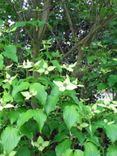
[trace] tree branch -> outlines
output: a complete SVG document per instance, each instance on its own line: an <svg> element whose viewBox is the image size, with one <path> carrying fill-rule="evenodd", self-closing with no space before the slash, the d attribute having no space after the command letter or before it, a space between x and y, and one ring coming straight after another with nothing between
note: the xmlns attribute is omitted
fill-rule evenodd
<svg viewBox="0 0 117 156"><path fill-rule="evenodd" d="M65 0L62 0L64 8L66 15L69 25L71 31L74 38L75 38L75 32L73 27L73 23L71 19L71 18L68 7L67 6L65 2Z"/></svg>
<svg viewBox="0 0 117 156"><path fill-rule="evenodd" d="M116 15L110 15L110 16L104 19L99 19L101 20L97 19L99 20L96 19L95 23L94 23L89 32L87 35L88 36L86 36L81 40L76 42L72 48L64 55L62 59L64 59L69 56L69 54L73 53L73 52L78 50L80 46L81 47L84 47L90 43L93 38L94 40L94 38L100 30L104 28L106 25L107 27L107 25L112 19L117 18Z"/></svg>

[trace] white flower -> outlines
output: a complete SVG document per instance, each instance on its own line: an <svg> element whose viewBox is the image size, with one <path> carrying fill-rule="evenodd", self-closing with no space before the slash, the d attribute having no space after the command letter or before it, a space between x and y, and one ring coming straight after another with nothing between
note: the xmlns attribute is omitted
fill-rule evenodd
<svg viewBox="0 0 117 156"><path fill-rule="evenodd" d="M53 66L48 66L47 62L44 62L42 67L39 67L41 68L36 71L39 72L41 75L43 73L47 75L50 71L54 70L56 68Z"/></svg>
<svg viewBox="0 0 117 156"><path fill-rule="evenodd" d="M8 70L14 65L12 64L8 66L6 66L6 70Z"/></svg>
<svg viewBox="0 0 117 156"><path fill-rule="evenodd" d="M47 62L43 62L43 65L40 67L38 68L41 68L36 71L40 73L42 74L43 73L45 73L45 72L48 67L48 66Z"/></svg>
<svg viewBox="0 0 117 156"><path fill-rule="evenodd" d="M10 104L8 104L3 107L5 108L14 108L14 105Z"/></svg>
<svg viewBox="0 0 117 156"><path fill-rule="evenodd" d="M9 82L7 83L12 84L12 81L18 76L16 75L12 77L7 73L6 74L6 80L5 78L4 82Z"/></svg>
<svg viewBox="0 0 117 156"><path fill-rule="evenodd" d="M43 151L45 147L46 148L49 144L49 141L44 141L44 140L40 135L36 142L33 142L33 139L31 142L32 146L33 146L37 147L39 151Z"/></svg>
<svg viewBox="0 0 117 156"><path fill-rule="evenodd" d="M63 64L63 66L62 67L67 70L71 72L73 72L73 69L76 65L76 63L72 64Z"/></svg>
<svg viewBox="0 0 117 156"><path fill-rule="evenodd" d="M35 68L39 68L40 64L41 66L42 60L40 60L38 61L35 63L34 63L33 67Z"/></svg>
<svg viewBox="0 0 117 156"><path fill-rule="evenodd" d="M3 109L3 106L0 106L0 111L4 110Z"/></svg>
<svg viewBox="0 0 117 156"><path fill-rule="evenodd" d="M68 75L64 82L58 81L53 81L59 88L59 90L63 92L63 91L68 90L73 90L77 88L77 85L73 84L74 83L71 83L69 78Z"/></svg>
<svg viewBox="0 0 117 156"><path fill-rule="evenodd" d="M81 88L85 86L81 84L78 84L78 79L75 79L74 81L71 82L79 87L81 87ZM77 84L78 84L78 85Z"/></svg>
<svg viewBox="0 0 117 156"><path fill-rule="evenodd" d="M50 66L46 68L44 73L47 74L51 71L55 69L55 67L54 66Z"/></svg>
<svg viewBox="0 0 117 156"><path fill-rule="evenodd" d="M28 60L25 62L24 60L23 65L23 67L27 69L27 68L31 68L33 64L33 63Z"/></svg>
<svg viewBox="0 0 117 156"><path fill-rule="evenodd" d="M15 107L11 104L8 104L4 106L0 105L0 111L2 111L4 109L14 108Z"/></svg>
<svg viewBox="0 0 117 156"><path fill-rule="evenodd" d="M21 92L21 93L25 98L26 100L30 100L29 99L37 94L37 92L33 91L32 92L26 91L25 92Z"/></svg>
<svg viewBox="0 0 117 156"><path fill-rule="evenodd" d="M21 67L25 69L31 68L33 66L33 62L32 62L28 60L26 62L24 59L23 64L23 65L18 66Z"/></svg>

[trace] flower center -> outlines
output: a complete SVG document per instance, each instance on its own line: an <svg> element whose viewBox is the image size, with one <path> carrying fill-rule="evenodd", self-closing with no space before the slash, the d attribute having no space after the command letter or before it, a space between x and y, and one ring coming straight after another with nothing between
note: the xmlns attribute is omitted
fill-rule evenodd
<svg viewBox="0 0 117 156"><path fill-rule="evenodd" d="M67 86L67 83L63 83L63 85L66 89Z"/></svg>

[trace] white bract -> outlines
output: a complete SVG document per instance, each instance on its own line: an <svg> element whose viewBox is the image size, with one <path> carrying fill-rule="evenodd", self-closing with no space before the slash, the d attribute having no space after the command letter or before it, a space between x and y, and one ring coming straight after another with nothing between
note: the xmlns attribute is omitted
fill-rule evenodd
<svg viewBox="0 0 117 156"><path fill-rule="evenodd" d="M11 65L6 66L6 70L9 70L13 65L14 64L9 64Z"/></svg>
<svg viewBox="0 0 117 156"><path fill-rule="evenodd" d="M4 109L8 109L13 108L15 107L11 104L8 104L4 106L0 105L0 111L2 111Z"/></svg>
<svg viewBox="0 0 117 156"><path fill-rule="evenodd" d="M32 67L33 63L28 60L23 62L23 67L27 69Z"/></svg>
<svg viewBox="0 0 117 156"><path fill-rule="evenodd" d="M16 75L11 77L7 72L6 74L6 80L5 78L4 82L9 82L7 83L12 84L12 81L18 76Z"/></svg>
<svg viewBox="0 0 117 156"><path fill-rule="evenodd" d="M42 61L43 60L40 60L36 62L33 66L33 67L38 68L40 65Z"/></svg>
<svg viewBox="0 0 117 156"><path fill-rule="evenodd" d="M81 88L85 86L81 84L78 84L78 79L75 79L74 81L71 82ZM78 84L78 85L77 84Z"/></svg>
<svg viewBox="0 0 117 156"><path fill-rule="evenodd" d="M33 139L31 143L33 147L34 146L37 147L39 151L43 151L49 144L49 141L44 141L44 140L40 135L36 142L33 142Z"/></svg>
<svg viewBox="0 0 117 156"><path fill-rule="evenodd" d="M59 88L59 90L63 92L63 91L68 90L73 90L77 88L77 85L73 83L71 83L69 77L67 76L65 80L63 82L59 81L53 81Z"/></svg>
<svg viewBox="0 0 117 156"><path fill-rule="evenodd" d="M72 64L63 64L62 68L63 68L71 72L73 72L73 70L76 65L76 63Z"/></svg>
<svg viewBox="0 0 117 156"><path fill-rule="evenodd" d="M41 75L43 73L47 75L50 71L54 70L56 68L53 66L47 66L49 65L45 62L44 62L42 67L36 71L39 72Z"/></svg>
<svg viewBox="0 0 117 156"><path fill-rule="evenodd" d="M27 69L32 68L33 64L34 63L28 60L26 61L24 60L22 65L18 66L21 67L25 69Z"/></svg>
<svg viewBox="0 0 117 156"><path fill-rule="evenodd" d="M30 91L32 92L26 91L25 92L21 92L21 94L26 98L24 99L28 100L32 97L36 95L38 93L35 91Z"/></svg>

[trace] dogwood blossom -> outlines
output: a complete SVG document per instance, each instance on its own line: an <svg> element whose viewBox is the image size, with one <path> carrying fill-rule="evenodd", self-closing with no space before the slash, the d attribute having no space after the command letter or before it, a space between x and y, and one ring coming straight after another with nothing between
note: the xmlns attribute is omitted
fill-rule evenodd
<svg viewBox="0 0 117 156"><path fill-rule="evenodd" d="M18 75L12 76L10 76L7 72L6 75L6 80L5 78L4 82L9 82L7 83L12 84L12 82L17 76Z"/></svg>
<svg viewBox="0 0 117 156"><path fill-rule="evenodd" d="M29 99L37 94L37 92L33 92L25 91L26 92L21 92L21 93L25 98L26 100L30 100Z"/></svg>
<svg viewBox="0 0 117 156"><path fill-rule="evenodd" d="M71 72L73 72L73 70L76 65L76 63L72 64L63 64L62 68L63 68Z"/></svg>
<svg viewBox="0 0 117 156"><path fill-rule="evenodd" d="M73 90L77 88L77 85L71 82L70 81L69 77L67 76L65 80L63 82L59 81L53 81L59 88L59 90L63 92L63 91L68 90Z"/></svg>
<svg viewBox="0 0 117 156"><path fill-rule="evenodd" d="M50 71L54 70L56 68L53 66L48 66L47 62L44 62L42 67L39 67L41 68L36 71L39 72L41 75L43 73L47 75Z"/></svg>
<svg viewBox="0 0 117 156"><path fill-rule="evenodd" d="M33 62L32 62L28 60L26 62L24 59L22 67L26 69L31 68L33 66Z"/></svg>
<svg viewBox="0 0 117 156"><path fill-rule="evenodd" d="M24 61L26 60L24 60L22 65L19 65L19 67L26 69L32 68L33 64L34 63L28 60Z"/></svg>

